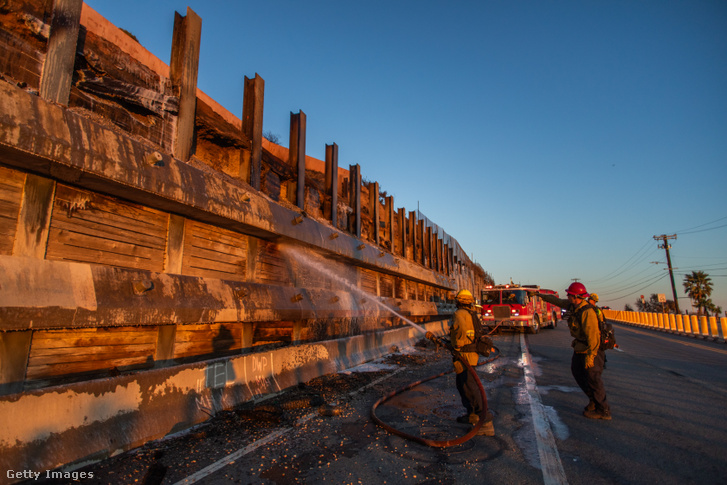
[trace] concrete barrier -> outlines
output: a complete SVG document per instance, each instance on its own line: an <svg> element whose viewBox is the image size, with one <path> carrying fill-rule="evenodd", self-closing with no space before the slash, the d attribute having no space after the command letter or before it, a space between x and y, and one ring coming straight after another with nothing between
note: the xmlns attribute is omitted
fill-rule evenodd
<svg viewBox="0 0 727 485"><path fill-rule="evenodd" d="M681 315L626 311L604 310L604 314L607 319L619 323L672 333L727 343L727 317L711 317L691 315Z"/></svg>
<svg viewBox="0 0 727 485"><path fill-rule="evenodd" d="M319 376L340 371L389 354L393 346L410 346L424 336L419 330L407 326L388 331L301 345L290 346L272 351L225 358L48 388L41 390L8 395L0 398L0 469L7 470L43 472L60 467L71 469L139 446L146 442L178 432L206 420L218 412L252 400L258 400ZM447 319L420 326L440 336L448 331ZM0 483L6 483L7 477L2 475Z"/></svg>

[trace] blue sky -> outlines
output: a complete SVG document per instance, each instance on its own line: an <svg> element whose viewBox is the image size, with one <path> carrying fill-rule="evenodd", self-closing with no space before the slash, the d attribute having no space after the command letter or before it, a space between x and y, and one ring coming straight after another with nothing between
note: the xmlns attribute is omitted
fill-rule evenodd
<svg viewBox="0 0 727 485"><path fill-rule="evenodd" d="M643 294L672 293L663 251L652 236L677 234L670 250L681 309L692 309L681 288L684 274L699 269L712 275L713 300L727 312L727 2L721 1L384 1L268 1L85 0L109 21L135 35L143 46L165 62L169 63L174 13L190 7L203 19L198 86L235 115L241 117L244 76L260 75L265 81L264 132L274 133L287 147L291 112L305 111L307 118L307 154L324 160L325 144L338 143L340 167L360 163L364 180L375 181L394 198L395 208L417 209L446 230L498 282L513 281L564 290L575 277L601 296L602 303L620 310Z"/></svg>

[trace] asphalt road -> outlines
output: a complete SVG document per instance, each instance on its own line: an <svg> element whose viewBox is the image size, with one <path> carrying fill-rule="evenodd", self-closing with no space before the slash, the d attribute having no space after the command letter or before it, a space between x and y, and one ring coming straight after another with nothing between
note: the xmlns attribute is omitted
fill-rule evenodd
<svg viewBox="0 0 727 485"><path fill-rule="evenodd" d="M426 341L411 349L402 349L385 360L332 376L326 376L264 402L250 404L220 415L188 433L147 444L143 447L79 470L94 473L94 477L79 483L214 484L232 483L249 484L325 483L344 484L464 484L475 483L520 484L712 484L723 483L727 459L727 420L724 415L727 392L727 345L620 326L615 327L620 349L609 351L604 380L613 414L612 421L593 421L581 416L587 400L570 376L570 336L563 322L555 329L545 329L536 335L505 334L495 337L499 358L476 368L487 392L489 406L494 414L496 437L477 436L458 446L443 448L426 446L392 434L371 420L372 405L383 396L433 376L441 375L395 396L376 410L379 419L401 431L433 440L450 440L466 434L469 428L454 421L464 411L455 390L450 354Z"/></svg>

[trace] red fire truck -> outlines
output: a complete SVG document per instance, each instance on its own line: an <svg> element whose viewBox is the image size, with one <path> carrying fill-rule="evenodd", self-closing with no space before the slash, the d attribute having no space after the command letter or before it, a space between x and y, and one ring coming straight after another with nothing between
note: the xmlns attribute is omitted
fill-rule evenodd
<svg viewBox="0 0 727 485"><path fill-rule="evenodd" d="M512 284L490 286L482 290L480 303L482 307L481 313L483 323L489 327L497 327L501 329L522 330L533 334L538 333L541 327L555 328L560 313L558 308L533 295L537 292L553 294L557 297L558 293L552 290L541 289L536 285L520 285Z"/></svg>

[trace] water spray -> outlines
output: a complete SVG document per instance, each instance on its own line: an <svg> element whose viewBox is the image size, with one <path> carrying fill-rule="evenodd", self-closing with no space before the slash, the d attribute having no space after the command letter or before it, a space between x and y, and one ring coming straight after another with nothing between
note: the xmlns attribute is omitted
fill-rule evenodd
<svg viewBox="0 0 727 485"><path fill-rule="evenodd" d="M293 259L302 263L346 287L353 293L361 296L401 319L420 332L429 340L447 349L455 359L460 361L474 379L478 386L483 405L478 421L469 432L458 438L451 440L432 440L408 434L390 426L379 419L376 415L376 410L378 406L395 396L428 381L448 374L454 371L453 369L410 384L383 397L374 404L371 411L372 419L380 426L397 436L429 446L436 447L450 447L466 442L477 434L484 423L488 412L488 406L486 394L482 384L474 369L460 353L447 341L434 335L386 305L377 298L361 289L349 281L332 271L320 260L314 260L298 248L280 244L280 251L289 253ZM494 361L499 356L495 356L484 363Z"/></svg>
<svg viewBox="0 0 727 485"><path fill-rule="evenodd" d="M424 328L410 320L386 305L376 297L359 288L351 282L332 271L319 259L315 260L304 253L297 248L285 245L280 245L281 251L291 253L294 259L328 277L332 280L343 285L353 293L359 295L399 318L417 330L424 336L427 332Z"/></svg>

